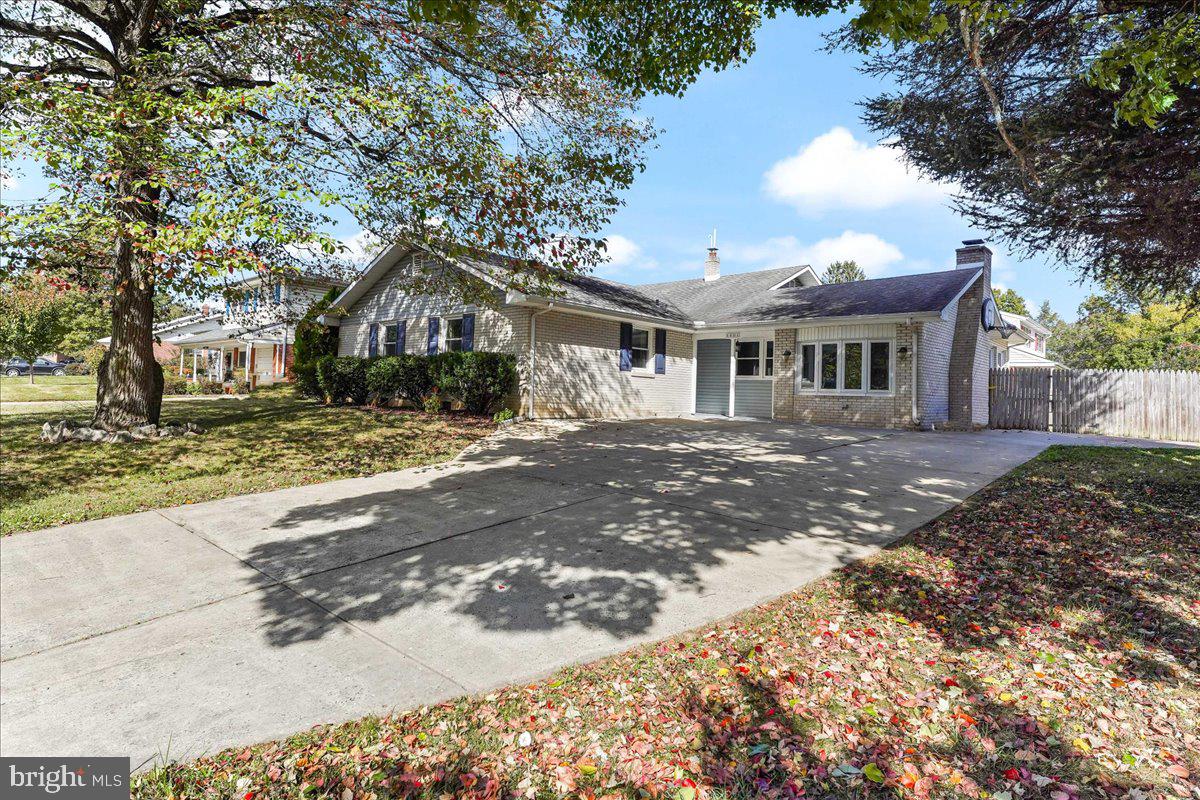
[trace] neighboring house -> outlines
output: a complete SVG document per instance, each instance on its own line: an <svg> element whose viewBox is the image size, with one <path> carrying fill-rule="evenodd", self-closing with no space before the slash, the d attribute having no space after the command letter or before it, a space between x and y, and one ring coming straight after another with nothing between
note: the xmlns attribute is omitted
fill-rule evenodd
<svg viewBox="0 0 1200 800"><path fill-rule="evenodd" d="M1050 330L1034 320L1024 315L1001 311L1000 316L1004 323L1016 331L1007 346L996 343L993 366L1002 368L1029 367L1054 368L1063 366L1046 356L1047 341L1050 335Z"/></svg>
<svg viewBox="0 0 1200 800"><path fill-rule="evenodd" d="M479 349L512 353L518 357L520 410L533 417L628 417L700 414L898 427L974 427L988 422L989 331L1002 328L990 292L992 250L973 239L957 250L956 270L823 286L812 267L803 266L722 276L716 247L710 249L702 278L634 287L588 276L563 279L557 297L532 296L504 289L502 258L460 259L447 263L400 243L383 252L335 303L343 313L325 320L340 327L339 353L366 356ZM494 305L470 306L449 297L407 294L408 275L433 268L461 269L494 285Z"/></svg>
<svg viewBox="0 0 1200 800"><path fill-rule="evenodd" d="M178 374L192 381L244 379L253 387L284 380L292 358L291 348L294 341L294 324L312 304L333 287L344 288L348 282L303 275L254 277L240 284L241 299L225 303L221 312L204 305L200 312L176 319L155 327L155 357L162 363L176 363ZM100 343L109 344L106 337Z"/></svg>

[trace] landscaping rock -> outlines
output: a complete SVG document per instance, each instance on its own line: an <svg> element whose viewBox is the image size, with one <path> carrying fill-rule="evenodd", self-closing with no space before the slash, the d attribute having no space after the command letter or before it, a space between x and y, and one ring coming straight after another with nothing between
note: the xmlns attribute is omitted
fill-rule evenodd
<svg viewBox="0 0 1200 800"><path fill-rule="evenodd" d="M153 424L139 426L124 430L111 431L101 428L92 428L70 420L61 420L56 422L47 422L43 424L40 439L44 442L54 444L71 441L106 443L123 443L185 436L194 437L204 433L204 429L194 423L179 423L160 426Z"/></svg>

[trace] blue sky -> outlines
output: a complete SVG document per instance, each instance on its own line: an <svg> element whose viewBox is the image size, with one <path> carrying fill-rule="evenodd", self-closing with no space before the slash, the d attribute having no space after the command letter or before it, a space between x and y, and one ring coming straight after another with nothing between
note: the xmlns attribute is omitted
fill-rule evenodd
<svg viewBox="0 0 1200 800"><path fill-rule="evenodd" d="M804 262L821 269L833 258L854 257L873 277L951 268L954 248L964 239L984 236L948 207L944 189L904 172L891 151L881 147L859 119L857 102L880 91L882 84L857 72L858 56L823 52L820 33L836 24L786 17L765 23L757 39L757 51L742 68L704 75L682 98L650 98L643 108L662 132L643 172L627 196L627 203L610 225L612 262L598 273L630 284L701 276L708 234L716 226L723 272L737 272ZM1091 289L1077 284L1073 273L1042 260L1016 261L995 244L994 282L1017 290L1035 307L1046 298L1062 316L1074 319L1077 305Z"/></svg>
<svg viewBox="0 0 1200 800"><path fill-rule="evenodd" d="M765 23L757 38L757 52L740 68L703 75L681 98L650 97L640 110L661 130L656 146L607 232L611 262L597 271L601 276L636 284L701 276L709 233L716 227L724 273L810 263L819 270L838 258L853 258L873 277L946 269L953 265L953 251L963 239L984 236L948 207L947 190L904 170L894 150L883 148L859 120L858 102L881 91L882 84L859 73L857 55L824 52L821 33L837 25L836 18L818 21L787 16ZM1020 291L1034 310L1046 298L1066 319L1075 319L1078 304L1094 287L1078 284L1073 273L1044 260L1017 261L996 242L993 283ZM33 199L45 185L27 168L17 180L2 187L7 200ZM354 241L356 230L348 226L337 234Z"/></svg>

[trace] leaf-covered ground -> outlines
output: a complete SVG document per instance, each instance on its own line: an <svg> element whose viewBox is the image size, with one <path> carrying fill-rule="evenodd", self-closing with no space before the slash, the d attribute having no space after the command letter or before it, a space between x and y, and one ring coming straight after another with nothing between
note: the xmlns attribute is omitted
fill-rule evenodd
<svg viewBox="0 0 1200 800"><path fill-rule="evenodd" d="M44 444L38 440L42 423L67 416L85 421L91 410L49 410L0 416L0 531L4 534L146 510L443 462L495 429L490 419L458 415L433 415L344 407L326 407L297 396L291 386L263 388L244 398L220 397L164 402L163 421L195 421L207 430L203 436L139 442L123 445L91 443Z"/></svg>
<svg viewBox="0 0 1200 800"><path fill-rule="evenodd" d="M1200 455L1196 451L1054 448L889 550L797 592L701 631L555 675L551 679L393 716L315 729L292 738L145 773L134 786L137 797L311 798L468 797L837 797L1106 798L1200 798Z"/></svg>

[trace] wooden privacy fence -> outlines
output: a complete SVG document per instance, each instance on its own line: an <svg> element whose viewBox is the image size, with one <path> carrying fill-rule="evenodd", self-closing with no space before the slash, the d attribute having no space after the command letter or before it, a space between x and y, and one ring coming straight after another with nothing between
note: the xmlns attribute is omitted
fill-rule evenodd
<svg viewBox="0 0 1200 800"><path fill-rule="evenodd" d="M1027 368L993 369L990 374L990 427L1081 433L1200 442L1200 372L1177 371L1083 370Z"/></svg>

